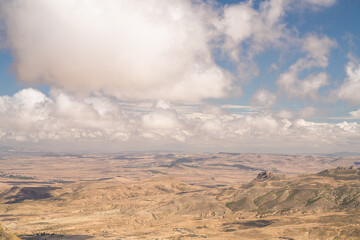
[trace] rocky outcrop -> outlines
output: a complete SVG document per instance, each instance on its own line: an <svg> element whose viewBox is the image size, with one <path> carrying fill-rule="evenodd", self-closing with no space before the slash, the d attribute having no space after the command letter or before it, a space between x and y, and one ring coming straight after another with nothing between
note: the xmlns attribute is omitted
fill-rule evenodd
<svg viewBox="0 0 360 240"><path fill-rule="evenodd" d="M263 171L259 173L255 179L256 180L267 180L272 178L273 176L273 174L271 172L267 171Z"/></svg>

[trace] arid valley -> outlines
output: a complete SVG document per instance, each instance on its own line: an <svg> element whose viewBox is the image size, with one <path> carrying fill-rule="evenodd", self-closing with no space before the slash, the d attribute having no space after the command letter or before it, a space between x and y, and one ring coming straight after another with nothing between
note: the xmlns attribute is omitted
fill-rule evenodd
<svg viewBox="0 0 360 240"><path fill-rule="evenodd" d="M329 155L297 155L206 153L200 154L172 153L134 153L82 155L43 153L16 153L7 151L1 154L0 216L1 224L6 231L16 235L25 240L78 239L236 239L360 239L360 156Z"/></svg>

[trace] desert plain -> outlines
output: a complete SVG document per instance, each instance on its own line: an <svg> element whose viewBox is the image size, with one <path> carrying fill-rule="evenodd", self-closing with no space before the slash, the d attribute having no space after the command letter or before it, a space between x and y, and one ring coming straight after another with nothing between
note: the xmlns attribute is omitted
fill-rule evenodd
<svg viewBox="0 0 360 240"><path fill-rule="evenodd" d="M217 153L161 153L77 154L2 151L0 158L0 222L5 231L26 240L65 239L83 240L90 239L233 239L360 239L360 157L341 154L325 155L296 155ZM2 239L11 239L4 235Z"/></svg>

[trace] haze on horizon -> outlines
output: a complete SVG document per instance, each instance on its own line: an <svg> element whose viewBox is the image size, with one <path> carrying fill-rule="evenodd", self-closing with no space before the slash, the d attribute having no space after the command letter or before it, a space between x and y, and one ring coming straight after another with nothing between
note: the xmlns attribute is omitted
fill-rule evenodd
<svg viewBox="0 0 360 240"><path fill-rule="evenodd" d="M286 153L359 151L360 147L360 57L359 0L256 0L252 1L160 0L151 1L83 0L64 1L30 0L0 0L0 146L24 147L55 151L71 150L94 151L217 151Z"/></svg>

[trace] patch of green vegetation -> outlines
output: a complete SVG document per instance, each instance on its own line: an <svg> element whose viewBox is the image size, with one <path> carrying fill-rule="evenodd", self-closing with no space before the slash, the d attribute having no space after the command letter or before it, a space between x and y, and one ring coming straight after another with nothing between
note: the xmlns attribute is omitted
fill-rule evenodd
<svg viewBox="0 0 360 240"><path fill-rule="evenodd" d="M288 207L290 208L285 208L280 210L280 211L278 212L283 213L291 211L292 208Z"/></svg>
<svg viewBox="0 0 360 240"><path fill-rule="evenodd" d="M190 234L186 234L188 235L183 235L183 237L191 237L202 238L206 238L206 236L204 235Z"/></svg>
<svg viewBox="0 0 360 240"><path fill-rule="evenodd" d="M208 228L208 227L204 225L205 226L197 226L196 229L204 229Z"/></svg>
<svg viewBox="0 0 360 240"><path fill-rule="evenodd" d="M157 170L147 170L150 172L154 174L159 174L166 175L168 174Z"/></svg>
<svg viewBox="0 0 360 240"><path fill-rule="evenodd" d="M247 204L249 200L248 198L244 197L237 201L225 203L227 204L225 206L233 211L235 211L242 210Z"/></svg>
<svg viewBox="0 0 360 240"><path fill-rule="evenodd" d="M272 200L276 198L276 196L273 192L269 192L265 194L260 196L254 200L254 203L258 206L262 205L263 204L267 201Z"/></svg>
<svg viewBox="0 0 360 240"><path fill-rule="evenodd" d="M228 202L227 204L226 202L226 207L231 209L235 206L237 202Z"/></svg>
<svg viewBox="0 0 360 240"><path fill-rule="evenodd" d="M299 189L295 189L293 190L292 190L286 200L286 201L290 201L295 199L295 196L301 191Z"/></svg>
<svg viewBox="0 0 360 240"><path fill-rule="evenodd" d="M349 191L349 189L347 185L346 185L339 187L335 189L334 193L335 197L335 201L338 202L345 194L345 193Z"/></svg>
<svg viewBox="0 0 360 240"><path fill-rule="evenodd" d="M275 191L275 194L277 197L278 198L282 196L286 190L287 189L282 189Z"/></svg>
<svg viewBox="0 0 360 240"><path fill-rule="evenodd" d="M257 211L257 213L262 215L265 214L273 213L274 211L264 208L259 208Z"/></svg>
<svg viewBox="0 0 360 240"><path fill-rule="evenodd" d="M318 189L305 188L301 187L302 188L297 188L292 190L289 195L287 199L284 201L291 201L296 200L305 204L306 204L307 200L307 199L311 199L316 197L319 196L320 192Z"/></svg>
<svg viewBox="0 0 360 240"><path fill-rule="evenodd" d="M317 197L310 199L306 202L305 206L306 205L307 206L312 204L321 199L321 197L319 197L315 198Z"/></svg>
<svg viewBox="0 0 360 240"><path fill-rule="evenodd" d="M171 190L166 188L166 186L164 185L158 184L160 185L155 185L155 188L161 191L169 193L174 192Z"/></svg>
<svg viewBox="0 0 360 240"><path fill-rule="evenodd" d="M354 195L344 198L343 203L342 201L341 206L345 206L349 205L357 200L358 200L358 199L360 195L360 194L354 194Z"/></svg>

